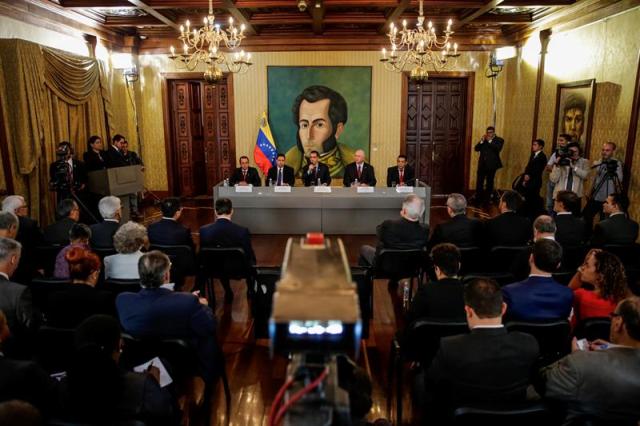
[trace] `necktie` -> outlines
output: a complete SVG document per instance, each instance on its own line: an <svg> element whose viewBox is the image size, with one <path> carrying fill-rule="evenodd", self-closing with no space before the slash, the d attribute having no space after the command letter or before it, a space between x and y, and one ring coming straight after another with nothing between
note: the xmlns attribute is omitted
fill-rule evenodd
<svg viewBox="0 0 640 426"><path fill-rule="evenodd" d="M403 170L400 170L399 175L399 183L402 184L404 183L403 176Z"/></svg>
<svg viewBox="0 0 640 426"><path fill-rule="evenodd" d="M247 178L247 171L245 170L243 170L243 181L245 182L247 181L246 176Z"/></svg>
<svg viewBox="0 0 640 426"><path fill-rule="evenodd" d="M276 185L281 186L282 184L282 169L279 168L278 171L277 180Z"/></svg>
<svg viewBox="0 0 640 426"><path fill-rule="evenodd" d="M573 178L573 174L571 166L569 169L569 175L568 173L567 181L566 190L571 191L572 191Z"/></svg>
<svg viewBox="0 0 640 426"><path fill-rule="evenodd" d="M358 165L357 170L357 174L359 180L361 178L362 170L361 165Z"/></svg>

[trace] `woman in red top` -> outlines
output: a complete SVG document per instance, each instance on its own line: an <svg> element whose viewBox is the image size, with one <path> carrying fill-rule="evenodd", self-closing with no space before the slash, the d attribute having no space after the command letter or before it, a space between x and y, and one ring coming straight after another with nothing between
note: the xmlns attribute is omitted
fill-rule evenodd
<svg viewBox="0 0 640 426"><path fill-rule="evenodd" d="M570 282L569 287L574 290L574 298L572 326L586 318L601 317L608 317L615 309L618 303L629 294L626 277L623 264L617 256L609 252L598 249L592 249L587 254L583 264Z"/></svg>

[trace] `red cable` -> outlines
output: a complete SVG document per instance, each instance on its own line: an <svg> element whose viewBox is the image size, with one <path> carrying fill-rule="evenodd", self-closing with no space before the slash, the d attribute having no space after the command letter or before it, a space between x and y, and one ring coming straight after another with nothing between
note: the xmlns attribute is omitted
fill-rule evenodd
<svg viewBox="0 0 640 426"><path fill-rule="evenodd" d="M287 378L287 380L279 390L275 397L270 410L268 421L268 426L274 426L274 419L276 412L276 410L285 392L292 383L294 382L293 377Z"/></svg>
<svg viewBox="0 0 640 426"><path fill-rule="evenodd" d="M328 374L329 370L327 366L323 371L316 379L301 390L294 394L287 402L287 403L280 408L276 416L275 422L273 426L277 426L288 409L296 402L320 384Z"/></svg>

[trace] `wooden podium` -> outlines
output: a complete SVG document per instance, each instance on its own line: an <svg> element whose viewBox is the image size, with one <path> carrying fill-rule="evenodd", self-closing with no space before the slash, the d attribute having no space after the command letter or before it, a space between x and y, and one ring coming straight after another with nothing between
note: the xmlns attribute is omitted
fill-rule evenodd
<svg viewBox="0 0 640 426"><path fill-rule="evenodd" d="M120 167L88 172L88 187L89 191L104 196L111 195L120 197L122 208L122 224L130 219L130 203L129 196L138 192L143 191L144 185L144 180L140 165L133 165L131 166Z"/></svg>

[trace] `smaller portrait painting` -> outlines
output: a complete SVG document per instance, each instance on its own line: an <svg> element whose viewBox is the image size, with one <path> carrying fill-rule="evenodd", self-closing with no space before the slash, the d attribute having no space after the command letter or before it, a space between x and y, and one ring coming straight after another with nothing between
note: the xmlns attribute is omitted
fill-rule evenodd
<svg viewBox="0 0 640 426"><path fill-rule="evenodd" d="M578 142L585 153L589 153L593 115L593 111L595 95L595 79L574 82L558 84L557 91L554 131L554 144L559 134L566 134L570 135L573 142Z"/></svg>

